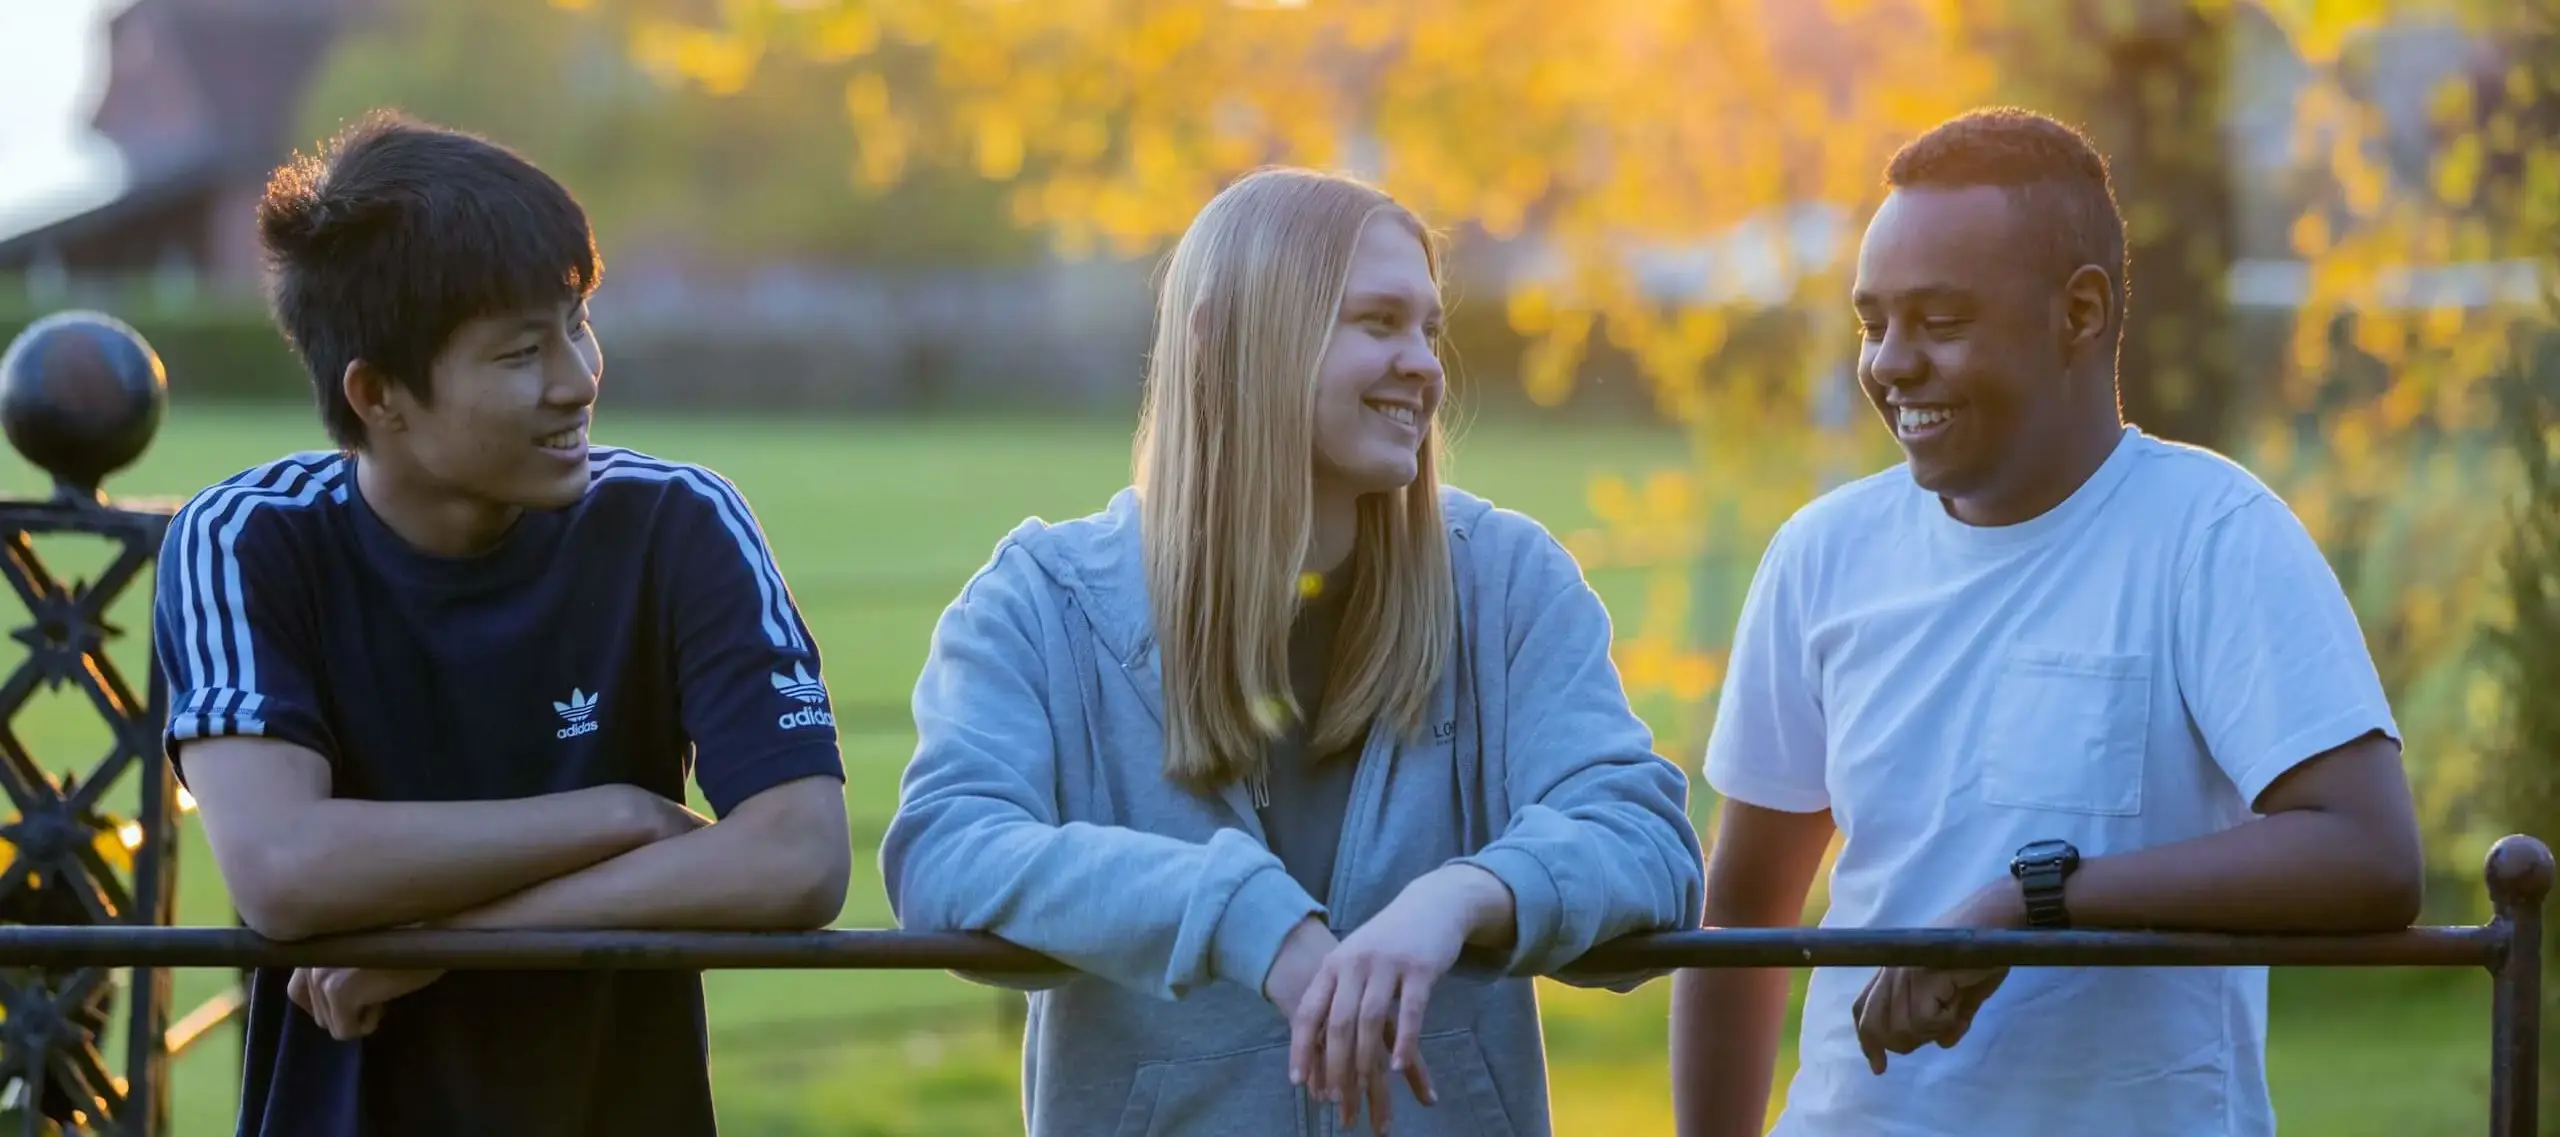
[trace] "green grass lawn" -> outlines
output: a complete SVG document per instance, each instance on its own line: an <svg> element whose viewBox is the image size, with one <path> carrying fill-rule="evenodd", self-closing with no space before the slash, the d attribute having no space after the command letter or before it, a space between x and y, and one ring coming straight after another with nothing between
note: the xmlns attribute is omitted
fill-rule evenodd
<svg viewBox="0 0 2560 1137"><path fill-rule="evenodd" d="M758 421L607 415L599 421L600 440L707 464L737 482L753 504L825 654L849 771L848 802L859 856L844 926L884 926L890 921L871 851L894 806L897 775L913 741L905 704L936 615L1005 531L1028 515L1060 519L1095 510L1126 478L1128 427L1123 423ZM970 986L941 973L721 973L709 977L720 1104L726 1131L750 1135L1017 1134L1018 1034L1003 1011L1010 996ZM2477 1131L2485 1118L2488 983L2482 975L2280 974L2272 1059L2285 1133L2343 1137ZM1558 1132L1668 1133L1667 1082L1661 1054L1669 991L1659 982L1625 998L1547 986ZM1678 436L1621 429L1478 423L1463 436L1451 479L1566 531L1591 523L1583 486L1600 472L1635 476L1684 461ZM174 407L155 450L109 486L122 495L181 496L236 469L320 439L305 412ZM229 1133L238 1051L224 1030L177 1062L177 1134ZM107 750L105 730L66 692L33 707L18 727L31 749L63 769L87 766ZM180 921L225 925L231 916L199 835L190 824L181 854ZM139 590L117 610L131 636L114 653L138 690L148 590ZM1597 572L1594 582L1626 624L1643 598L1640 573ZM66 578L93 571L95 553L70 539L39 546ZM227 986L227 974L183 973L178 984L182 1010ZM33 493L42 479L12 457L0 460L0 492ZM1649 701L1641 709L1659 724L1682 709Z"/></svg>

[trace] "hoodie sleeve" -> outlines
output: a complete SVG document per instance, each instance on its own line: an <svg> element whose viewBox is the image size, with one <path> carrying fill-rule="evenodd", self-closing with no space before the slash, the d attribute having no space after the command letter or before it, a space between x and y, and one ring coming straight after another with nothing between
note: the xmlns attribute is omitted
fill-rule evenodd
<svg viewBox="0 0 2560 1137"><path fill-rule="evenodd" d="M1060 819L1055 793L1058 757L1084 745L1054 736L1050 700L1076 698L1081 660L1068 660L1054 677L1049 664L1065 652L1066 638L1044 614L1047 587L1028 553L1008 541L940 617L912 700L918 739L880 855L889 903L905 929L988 933L1129 989L1170 1001L1211 980L1229 980L1257 993L1284 937L1303 919L1325 911L1288 874L1275 856L1240 830L1227 829L1203 844L1126 828Z"/></svg>
<svg viewBox="0 0 2560 1137"><path fill-rule="evenodd" d="M1512 565L1504 632L1507 702L1500 727L1512 814L1504 831L1481 851L1460 861L1489 871L1508 885L1516 907L1516 943L1504 965L1511 974L1551 975L1600 944L1636 933L1695 930L1702 919L1704 879L1702 846L1686 813L1687 780L1679 767L1653 752L1651 732L1632 710L1610 653L1612 623L1570 555L1532 520L1517 519L1525 527ZM1574 976L1578 984L1630 991L1649 975Z"/></svg>

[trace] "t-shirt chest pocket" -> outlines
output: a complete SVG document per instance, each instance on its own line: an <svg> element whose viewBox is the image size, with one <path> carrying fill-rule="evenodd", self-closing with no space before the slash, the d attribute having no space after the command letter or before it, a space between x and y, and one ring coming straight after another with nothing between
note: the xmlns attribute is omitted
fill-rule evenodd
<svg viewBox="0 0 2560 1137"><path fill-rule="evenodd" d="M2096 815L2129 816L2141 813L2151 698L2151 660L2147 654L2101 653L2021 645L2000 661L1991 688L1983 735L1981 795L1987 805Z"/></svg>

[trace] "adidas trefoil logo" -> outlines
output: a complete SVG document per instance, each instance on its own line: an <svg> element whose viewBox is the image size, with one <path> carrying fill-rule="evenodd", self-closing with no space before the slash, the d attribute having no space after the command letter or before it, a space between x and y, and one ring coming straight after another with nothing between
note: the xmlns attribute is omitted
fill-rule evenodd
<svg viewBox="0 0 2560 1137"><path fill-rule="evenodd" d="M834 727L836 719L825 706L828 696L824 684L810 674L804 661L794 663L789 672L773 672L769 677L775 689L784 696L803 704L799 708L782 713L777 720L777 726L785 730L816 726Z"/></svg>
<svg viewBox="0 0 2560 1137"><path fill-rule="evenodd" d="M599 695L574 688L567 701L554 701L551 706L567 725L559 729L555 736L561 740L595 732L599 725L593 720Z"/></svg>

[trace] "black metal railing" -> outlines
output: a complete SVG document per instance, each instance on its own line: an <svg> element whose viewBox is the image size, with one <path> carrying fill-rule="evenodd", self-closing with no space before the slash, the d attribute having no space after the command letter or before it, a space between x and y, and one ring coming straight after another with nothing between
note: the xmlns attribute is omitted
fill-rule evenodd
<svg viewBox="0 0 2560 1137"><path fill-rule="evenodd" d="M2543 905L2556 871L2550 850L2539 840L2517 834L2498 841L2484 867L2494 915L2486 924L2361 935L2239 935L2183 932L1924 929L1717 929L1639 936L1603 945L1567 969L1565 976L1679 968L1783 968L1897 965L1963 967L2281 966L2300 967L2480 967L2495 976L2491 1047L2491 1133L2496 1137L2532 1137L2537 1123ZM410 930L278 942L232 928L115 926L0 927L0 968L356 966L451 969L934 969L996 974L1058 973L1064 967L1045 956L986 936L865 929L786 933Z"/></svg>

